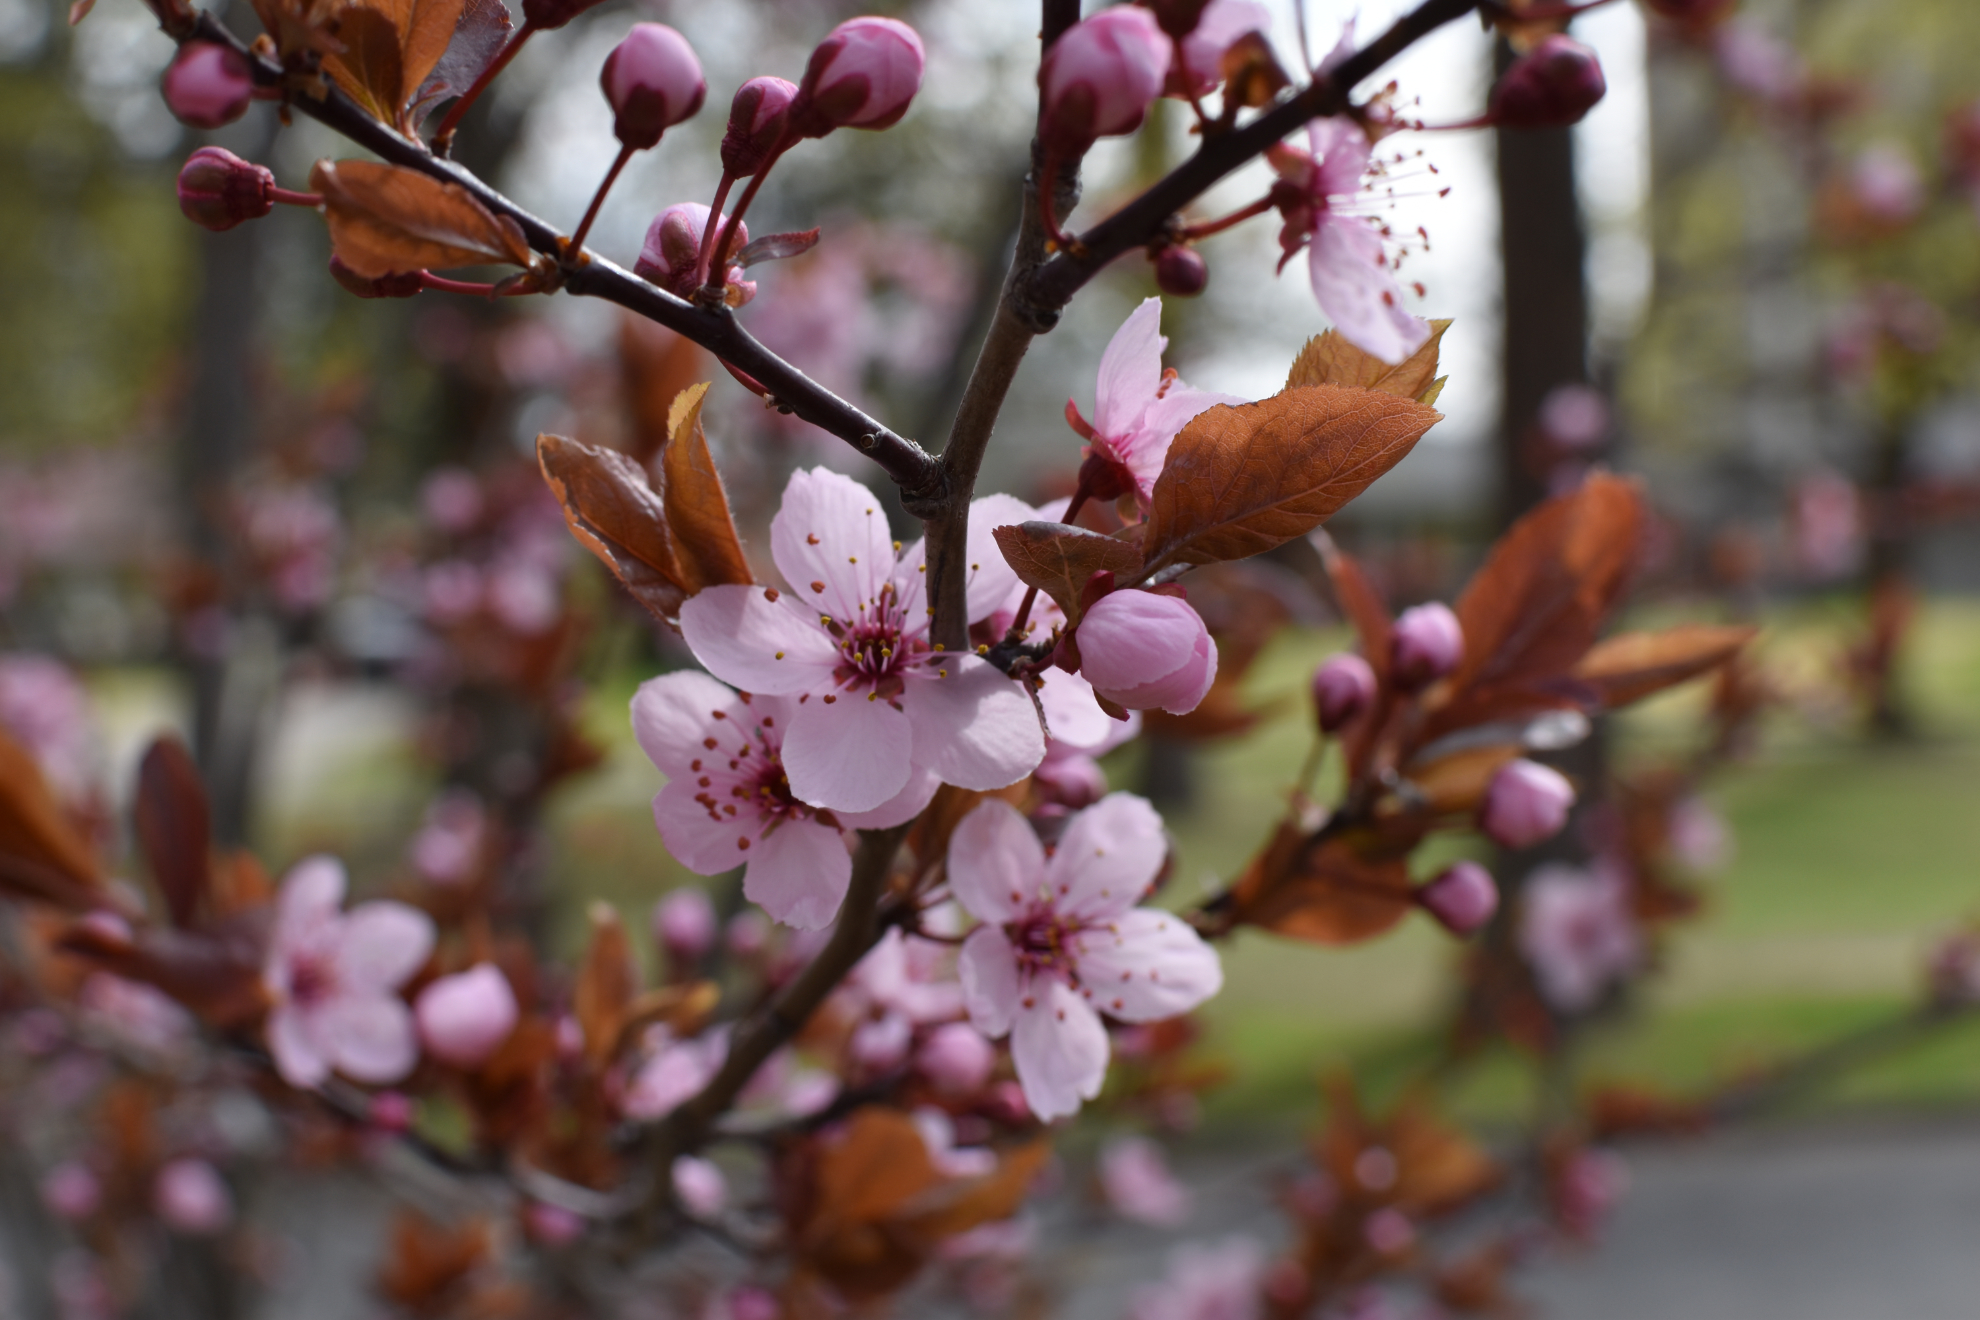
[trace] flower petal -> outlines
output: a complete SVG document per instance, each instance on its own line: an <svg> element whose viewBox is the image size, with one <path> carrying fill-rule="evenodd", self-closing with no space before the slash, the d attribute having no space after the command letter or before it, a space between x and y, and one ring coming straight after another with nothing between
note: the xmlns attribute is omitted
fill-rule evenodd
<svg viewBox="0 0 1980 1320"><path fill-rule="evenodd" d="M959 949L957 968L970 1020L979 1032L993 1039L1009 1033L1019 1005L1019 972L1016 954L1001 928L993 925L977 927Z"/></svg>
<svg viewBox="0 0 1980 1320"><path fill-rule="evenodd" d="M1109 1056L1107 1033L1094 1009L1062 981L1033 978L1012 1029L1012 1056L1027 1105L1042 1122L1077 1113L1082 1100L1096 1098L1104 1082Z"/></svg>
<svg viewBox="0 0 1980 1320"><path fill-rule="evenodd" d="M277 949L294 946L337 919L346 889L346 875L341 861L326 855L314 855L304 859L292 867L284 879L278 902L276 928L272 943Z"/></svg>
<svg viewBox="0 0 1980 1320"><path fill-rule="evenodd" d="M839 659L837 647L812 616L804 615L788 594L773 602L762 587L731 584L706 588L683 603L680 612L681 633L698 660L722 680L753 693L792 694L815 690L828 684Z"/></svg>
<svg viewBox="0 0 1980 1320"><path fill-rule="evenodd" d="M799 707L787 731L781 755L793 796L814 807L864 812L880 807L902 791L911 777L914 736L908 716L885 700L870 700L868 693L853 692L815 696Z"/></svg>
<svg viewBox="0 0 1980 1320"><path fill-rule="evenodd" d="M814 820L790 818L765 834L749 849L744 880L744 896L764 908L774 920L801 930L817 930L831 924L843 900L851 877L851 859L840 831Z"/></svg>
<svg viewBox="0 0 1980 1320"><path fill-rule="evenodd" d="M921 813L940 786L939 776L925 767L916 766L911 769L906 786L890 800L869 811L858 812L840 811L835 813L841 824L854 829L882 829L909 822Z"/></svg>
<svg viewBox="0 0 1980 1320"><path fill-rule="evenodd" d="M1114 792L1071 817L1043 874L1059 912L1088 922L1104 922L1128 911L1140 902L1159 873L1169 846L1160 816L1146 800L1134 794Z"/></svg>
<svg viewBox="0 0 1980 1320"><path fill-rule="evenodd" d="M970 914L985 922L1004 923L1015 920L1036 896L1048 870L1045 852L1030 824L1012 805L995 798L983 801L958 823L951 835L946 864L948 879L957 899Z"/></svg>
<svg viewBox="0 0 1980 1320"><path fill-rule="evenodd" d="M967 533L967 582L966 599L969 622L974 623L989 616L1001 605L1018 583L1017 575L1005 559L994 538L994 528L1022 523L1039 516L1031 506L1013 496L999 493L974 500L970 506Z"/></svg>
<svg viewBox="0 0 1980 1320"><path fill-rule="evenodd" d="M1121 705L1137 710L1160 707L1175 715L1187 714L1196 708L1215 681L1219 656L1214 640L1205 631L1196 637L1190 657L1181 668L1166 676L1146 683L1107 691L1107 695Z"/></svg>
<svg viewBox="0 0 1980 1320"><path fill-rule="evenodd" d="M711 783L705 789L692 777L670 781L653 800L654 823L669 854L684 866L700 875L718 875L752 860L741 841L754 841L764 826L761 812L732 796L733 776L709 776ZM714 806L695 799L704 794L714 799ZM723 808L735 805L738 814L731 816Z"/></svg>
<svg viewBox="0 0 1980 1320"><path fill-rule="evenodd" d="M845 622L853 619L875 599L893 571L897 554L884 508L866 487L846 476L820 467L793 472L771 526L771 554L794 595L805 604Z"/></svg>
<svg viewBox="0 0 1980 1320"><path fill-rule="evenodd" d="M671 779L693 775L691 763L705 756L704 739L713 735L731 744L736 726L726 721L748 718L749 710L733 690L704 673L684 669L651 679L640 685L631 702L631 723L640 747L659 770ZM723 719L716 718L716 711L723 712Z"/></svg>
<svg viewBox="0 0 1980 1320"><path fill-rule="evenodd" d="M1347 197L1358 193L1372 155L1373 147L1364 129L1345 115L1309 121L1309 141L1318 166L1317 190L1327 197Z"/></svg>
<svg viewBox="0 0 1980 1320"><path fill-rule="evenodd" d="M305 1090L320 1085L329 1075L330 1065L306 1028L304 1013L285 1004L271 1011L266 1022L266 1039L278 1073L291 1086Z"/></svg>
<svg viewBox="0 0 1980 1320"><path fill-rule="evenodd" d="M1317 302L1344 337L1361 349L1389 363L1401 363L1425 343L1431 333L1428 323L1408 313L1402 305L1402 291L1382 261L1382 241L1376 230L1363 218L1325 214L1319 220L1309 255L1310 277Z"/></svg>
<svg viewBox="0 0 1980 1320"><path fill-rule="evenodd" d="M1022 686L976 655L958 655L924 667L907 685L902 699L913 728L913 761L934 770L944 782L981 792L1005 787L1027 776L1043 758L1046 743L1038 716Z"/></svg>
<svg viewBox="0 0 1980 1320"><path fill-rule="evenodd" d="M342 921L336 956L340 984L359 990L373 993L397 989L425 964L435 944L434 921L424 912L395 900L377 900L354 907Z"/></svg>
<svg viewBox="0 0 1980 1320"><path fill-rule="evenodd" d="M1042 675L1037 695L1045 716L1049 734L1054 743L1081 750L1085 750L1103 743L1120 724L1098 706L1091 683L1082 676L1053 668Z"/></svg>
<svg viewBox="0 0 1980 1320"><path fill-rule="evenodd" d="M1158 1021L1192 1010L1221 990L1223 978L1218 954L1179 916L1159 909L1137 908L1102 926L1091 926L1075 937L1076 955L1083 993L1096 1008L1120 1020L1135 1023Z"/></svg>
<svg viewBox="0 0 1980 1320"><path fill-rule="evenodd" d="M1237 396L1196 389L1177 381L1158 399L1153 400L1133 425L1128 444L1117 446L1134 475L1144 500L1151 496L1154 483L1165 466L1167 454L1175 438L1190 421L1208 409L1221 404L1241 405L1252 401Z"/></svg>
<svg viewBox="0 0 1980 1320"><path fill-rule="evenodd" d="M324 1006L319 1015L320 1030L337 1069L357 1081L373 1084L394 1083L410 1073L418 1058L419 1050L413 1015L402 1001L380 995L345 995Z"/></svg>
<svg viewBox="0 0 1980 1320"><path fill-rule="evenodd" d="M1162 369L1161 356L1168 342L1160 333L1161 299L1153 297L1144 300L1126 319L1105 349L1098 370L1094 427L1098 436L1117 437L1140 415L1159 389Z"/></svg>

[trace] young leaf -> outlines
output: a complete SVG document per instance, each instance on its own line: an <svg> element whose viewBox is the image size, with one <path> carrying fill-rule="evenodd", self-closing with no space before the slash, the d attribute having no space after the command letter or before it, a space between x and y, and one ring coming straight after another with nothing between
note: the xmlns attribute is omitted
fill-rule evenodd
<svg viewBox="0 0 1980 1320"><path fill-rule="evenodd" d="M1097 571L1110 571L1123 581L1137 574L1142 566L1139 549L1130 541L1060 523L1031 521L995 528L993 534L1007 562L1022 581L1046 593L1064 611L1071 622L1077 623L1081 613L1080 598L1089 579Z"/></svg>
<svg viewBox="0 0 1980 1320"><path fill-rule="evenodd" d="M149 868L161 892L174 925L188 927L208 886L211 866L210 814L206 792L191 756L179 740L166 735L154 741L141 760L134 812L135 833Z"/></svg>
<svg viewBox="0 0 1980 1320"><path fill-rule="evenodd" d="M513 219L494 216L460 185L441 182L411 169L359 160L322 161L311 170L311 187L322 195L335 254L357 275L370 279L420 270L487 264L510 264L532 269L538 262Z"/></svg>
<svg viewBox="0 0 1980 1320"><path fill-rule="evenodd" d="M802 255L816 245L822 232L816 227L810 230L772 234L753 240L732 258L733 263L746 268L763 262L786 259Z"/></svg>
<svg viewBox="0 0 1980 1320"><path fill-rule="evenodd" d="M1590 650L1574 668L1574 677L1593 689L1603 708L1616 708L1708 672L1726 662L1757 635L1757 628L1745 626L1684 625L1664 631L1626 633L1607 639Z"/></svg>
<svg viewBox="0 0 1980 1320"><path fill-rule="evenodd" d="M698 344L672 331L628 313L621 318L618 342L618 366L631 432L624 449L643 467L649 468L667 442L669 419L673 403L681 392L703 378L704 353Z"/></svg>
<svg viewBox="0 0 1980 1320"><path fill-rule="evenodd" d="M466 0L444 53L417 87L405 110L403 131L416 131L423 118L442 101L462 95L483 73L507 43L513 22L501 0Z"/></svg>
<svg viewBox="0 0 1980 1320"><path fill-rule="evenodd" d="M396 122L406 82L402 53L403 33L391 15L377 8L361 3L348 6L342 13L336 36L343 49L324 58L322 67L359 107L374 118L389 124Z"/></svg>
<svg viewBox="0 0 1980 1320"><path fill-rule="evenodd" d="M637 992L637 976L627 935L615 910L601 901L591 907L592 937L577 973L572 998L572 1010L582 1030L586 1053L596 1065L609 1062L620 1042L623 1019Z"/></svg>
<svg viewBox="0 0 1980 1320"><path fill-rule="evenodd" d="M90 845L71 824L49 789L33 756L4 733L0 733L0 890L79 911L94 904L101 883Z"/></svg>
<svg viewBox="0 0 1980 1320"><path fill-rule="evenodd" d="M1391 649L1392 617L1381 595L1357 560L1342 551L1325 532L1315 531L1310 539L1319 553L1333 589L1338 607L1354 628L1360 643L1361 653L1380 680L1386 682Z"/></svg>
<svg viewBox="0 0 1980 1320"><path fill-rule="evenodd" d="M545 433L538 440L539 464L575 538L601 561L640 604L663 622L673 627L682 603L690 593L683 585L684 576L667 523L667 514L661 496L650 487L645 471L624 454Z"/></svg>
<svg viewBox="0 0 1980 1320"><path fill-rule="evenodd" d="M1359 943L1387 932L1409 912L1412 902L1405 857L1386 845L1368 858L1343 838L1328 839L1315 846L1294 826L1283 824L1234 889L1237 921L1324 946Z"/></svg>
<svg viewBox="0 0 1980 1320"><path fill-rule="evenodd" d="M714 585L749 584L754 580L741 547L721 479L713 463L701 421L701 410L709 385L705 381L682 391L673 401L668 418L668 441L661 453L662 503L681 576L678 582L690 595Z"/></svg>
<svg viewBox="0 0 1980 1320"><path fill-rule="evenodd" d="M1175 439L1154 489L1143 546L1145 572L1176 563L1199 564L1254 556L1312 531L1402 459L1441 415L1424 405L1376 391L1325 385L1290 390L1253 404L1214 407L1194 418Z"/></svg>
<svg viewBox="0 0 1980 1320"><path fill-rule="evenodd" d="M409 100L424 86L453 44L469 6L466 0L398 0L393 6L402 37L402 79L398 101L394 108L395 117L406 108ZM401 127L410 131L412 124L401 120Z"/></svg>
<svg viewBox="0 0 1980 1320"><path fill-rule="evenodd" d="M1329 384L1374 390L1427 404L1433 403L1442 381L1436 376L1441 338L1453 322L1448 319L1430 321L1432 333L1423 346L1403 363L1391 365L1358 348L1334 329L1309 339L1296 359L1288 376L1287 390Z"/></svg>

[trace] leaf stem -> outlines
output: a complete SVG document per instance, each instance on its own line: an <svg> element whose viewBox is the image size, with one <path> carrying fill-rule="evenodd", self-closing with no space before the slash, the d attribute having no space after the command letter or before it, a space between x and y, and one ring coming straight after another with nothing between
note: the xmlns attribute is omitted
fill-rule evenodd
<svg viewBox="0 0 1980 1320"><path fill-rule="evenodd" d="M570 240L569 250L572 255L579 253L607 194L636 150L632 145L623 145L595 193L577 229Z"/></svg>

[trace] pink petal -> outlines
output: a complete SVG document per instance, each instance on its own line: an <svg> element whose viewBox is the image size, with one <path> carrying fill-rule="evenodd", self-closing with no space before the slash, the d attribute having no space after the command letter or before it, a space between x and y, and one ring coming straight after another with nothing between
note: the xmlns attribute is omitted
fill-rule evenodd
<svg viewBox="0 0 1980 1320"><path fill-rule="evenodd" d="M1218 655L1214 640L1205 632L1196 637L1190 658L1175 672L1157 680L1127 688L1108 690L1106 695L1120 704L1134 710L1161 708L1175 714L1186 714L1195 709L1213 684L1217 673Z"/></svg>
<svg viewBox="0 0 1980 1320"><path fill-rule="evenodd" d="M1343 116L1309 121L1309 139L1315 159L1319 162L1318 191L1328 197L1347 197L1358 193L1374 149L1365 131L1351 119Z"/></svg>
<svg viewBox="0 0 1980 1320"><path fill-rule="evenodd" d="M1012 1056L1027 1105L1042 1122L1077 1113L1082 1100L1096 1098L1104 1082L1109 1056L1108 1036L1096 1012L1062 981L1033 978L1012 1029Z"/></svg>
<svg viewBox="0 0 1980 1320"><path fill-rule="evenodd" d="M1081 672L1098 692L1130 689L1162 680L1191 662L1196 639L1204 630L1201 622L1187 602L1145 591L1130 590L1113 592L1093 604L1082 619L1078 636L1082 661Z"/></svg>
<svg viewBox="0 0 1980 1320"><path fill-rule="evenodd" d="M839 658L836 645L816 622L816 616L801 612L789 592L776 601L769 600L763 587L737 585L709 587L686 601L679 612L683 636L698 660L719 678L751 693L794 694L814 690L827 684Z"/></svg>
<svg viewBox="0 0 1980 1320"><path fill-rule="evenodd" d="M1153 487L1166 463L1166 457L1175 438L1195 417L1217 405L1239 405L1252 402L1241 397L1195 389L1177 381L1158 399L1153 400L1132 426L1123 457L1135 475L1144 501L1151 496Z"/></svg>
<svg viewBox="0 0 1980 1320"><path fill-rule="evenodd" d="M957 970L970 1020L979 1032L993 1039L1010 1032L1020 999L1019 969L1016 954L1000 927L985 924L972 932L959 949Z"/></svg>
<svg viewBox="0 0 1980 1320"><path fill-rule="evenodd" d="M303 1013L287 1005L275 1008L267 1017L265 1032L268 1046L278 1072L290 1086L308 1090L319 1085L329 1076L330 1065L308 1032Z"/></svg>
<svg viewBox="0 0 1980 1320"><path fill-rule="evenodd" d="M1062 914L1093 922L1104 922L1130 910L1144 897L1159 872L1169 847L1161 818L1143 797L1117 791L1071 817L1050 860L1044 869L1045 880L1057 897L1056 906Z"/></svg>
<svg viewBox="0 0 1980 1320"><path fill-rule="evenodd" d="M735 776L709 776L711 784L704 790L692 776L670 781L653 800L654 823L670 855L687 868L701 875L718 875L751 860L748 851L739 846L744 839L753 842L765 824L760 812L731 797L730 789L736 782ZM716 812L694 798L703 792L715 798ZM738 814L732 818L720 809L726 805L738 805Z"/></svg>
<svg viewBox="0 0 1980 1320"><path fill-rule="evenodd" d="M1022 686L980 657L958 655L926 667L908 683L902 699L912 725L914 762L934 770L943 781L966 789L986 791L1008 786L1027 776L1043 758L1046 742L1038 716Z"/></svg>
<svg viewBox="0 0 1980 1320"><path fill-rule="evenodd" d="M917 766L911 769L906 786L891 799L870 811L858 812L839 811L834 813L843 825L856 829L881 829L908 822L920 814L940 786L940 778L931 770Z"/></svg>
<svg viewBox="0 0 1980 1320"><path fill-rule="evenodd" d="M1017 524L1033 519L1037 513L1031 506L1013 496L999 493L974 500L970 507L967 534L967 566L968 582L966 597L969 622L973 623L986 618L1000 606L1018 583L1017 575L1009 566L996 543L993 532L996 527Z"/></svg>
<svg viewBox="0 0 1980 1320"><path fill-rule="evenodd" d="M337 919L346 889L346 877L341 861L325 855L315 855L298 862L285 876L279 899L274 944L279 948L293 946Z"/></svg>
<svg viewBox="0 0 1980 1320"><path fill-rule="evenodd" d="M1161 299L1152 297L1143 301L1116 331L1102 357L1098 372L1094 426L1097 435L1111 437L1121 435L1154 397L1161 383L1161 356L1168 342L1160 333Z"/></svg>
<svg viewBox="0 0 1980 1320"><path fill-rule="evenodd" d="M1194 1009L1222 989L1222 971L1217 953L1180 916L1156 909L1141 907L1115 918L1105 926L1092 926L1076 937L1079 975L1090 1002L1098 1009L1122 1021L1141 1023L1163 1020Z"/></svg>
<svg viewBox="0 0 1980 1320"><path fill-rule="evenodd" d="M1428 323L1411 315L1403 308L1401 288L1381 262L1382 240L1374 228L1362 218L1331 215L1321 217L1309 254L1310 275L1317 302L1345 338L1367 352L1389 363L1400 363L1427 341L1430 331Z"/></svg>
<svg viewBox="0 0 1980 1320"><path fill-rule="evenodd" d="M733 690L699 671L683 670L652 678L641 685L630 703L632 724L639 745L656 767L671 780L691 775L690 763L706 756L703 740L714 735L726 744L733 742L736 725L728 721L747 719L750 711ZM727 720L715 718L717 710L723 712Z"/></svg>
<svg viewBox="0 0 1980 1320"><path fill-rule="evenodd" d="M821 467L792 473L771 528L772 556L792 591L805 604L841 620L852 620L876 598L895 567L896 554L885 510L871 492L853 479ZM744 683L745 690L789 690L754 687Z"/></svg>
<svg viewBox="0 0 1980 1320"><path fill-rule="evenodd" d="M748 852L743 893L780 923L802 930L822 929L833 921L848 888L852 861L839 831L811 819L788 819L760 838Z"/></svg>
<svg viewBox="0 0 1980 1320"><path fill-rule="evenodd" d="M1009 804L997 799L986 799L965 816L952 833L947 856L947 875L957 900L972 915L985 922L1003 923L1015 920L1037 894L1045 879L1047 864L1044 850L1029 822Z"/></svg>
<svg viewBox="0 0 1980 1320"><path fill-rule="evenodd" d="M336 959L340 984L356 990L375 993L397 989L426 963L436 942L433 920L420 910L394 900L379 900L355 906L341 922Z"/></svg>
<svg viewBox="0 0 1980 1320"><path fill-rule="evenodd" d="M861 811L876 809L903 791L910 777L914 736L908 716L884 700L870 700L867 693L851 692L811 697L793 716L781 754L793 796L815 807Z"/></svg>
<svg viewBox="0 0 1980 1320"><path fill-rule="evenodd" d="M359 994L342 996L324 1007L319 1016L321 1032L337 1069L357 1081L373 1084L393 1083L408 1075L417 1061L419 1052L413 1016L405 1004L395 998Z"/></svg>
<svg viewBox="0 0 1980 1320"><path fill-rule="evenodd" d="M1091 684L1082 675L1051 669L1043 677L1037 694L1045 715L1049 735L1055 743L1083 750L1099 744L1109 737L1120 724L1098 706Z"/></svg>

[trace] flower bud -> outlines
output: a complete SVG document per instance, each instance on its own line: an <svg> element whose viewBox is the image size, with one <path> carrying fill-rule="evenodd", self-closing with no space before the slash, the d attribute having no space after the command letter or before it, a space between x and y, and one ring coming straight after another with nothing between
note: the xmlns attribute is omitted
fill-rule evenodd
<svg viewBox="0 0 1980 1320"><path fill-rule="evenodd" d="M1195 710L1215 679L1218 651L1199 615L1187 602L1174 596L1127 589L1106 594L1087 609L1076 630L1082 673L1100 696L1130 710L1160 708L1179 715Z"/></svg>
<svg viewBox="0 0 1980 1320"><path fill-rule="evenodd" d="M709 207L698 203L681 203L668 208L651 224L634 270L643 278L684 298L692 296L697 283L695 275L704 226L708 223ZM731 265L726 282L741 291L737 306L755 296L755 282L743 280L741 267ZM734 247L738 249L748 243L747 224L738 224ZM721 216L717 222L716 242L729 217Z"/></svg>
<svg viewBox="0 0 1980 1320"><path fill-rule="evenodd" d="M247 59L233 49L210 42L194 41L183 46L163 75L162 90L165 101L176 118L193 128L214 129L235 121L244 114L252 97L253 83Z"/></svg>
<svg viewBox="0 0 1980 1320"><path fill-rule="evenodd" d="M51 1214L65 1221L76 1222L88 1218L101 1206L102 1192L100 1180L89 1168L76 1161L66 1161L50 1169L40 1180L38 1189L42 1203Z"/></svg>
<svg viewBox="0 0 1980 1320"><path fill-rule="evenodd" d="M1528 53L1515 60L1492 90L1487 117L1500 126L1527 129L1566 127L1579 122L1606 93L1606 84L1596 52L1562 33L1546 37Z"/></svg>
<svg viewBox="0 0 1980 1320"><path fill-rule="evenodd" d="M916 1066L942 1094L965 1097L978 1091L988 1082L997 1058L995 1046L966 1022L952 1022L936 1028L918 1050L915 1060Z"/></svg>
<svg viewBox="0 0 1980 1320"><path fill-rule="evenodd" d="M1063 807L1076 810L1092 805L1107 793L1109 785L1104 770L1093 756L1080 751L1068 749L1054 740L1045 757L1033 772L1034 782L1048 800Z"/></svg>
<svg viewBox="0 0 1980 1320"><path fill-rule="evenodd" d="M1131 133L1140 126L1150 105L1161 94L1173 55L1173 44L1146 8L1124 5L1107 9L1069 28L1045 54L1039 74L1043 102L1039 136L1046 150L1068 156L1083 155L1099 137Z"/></svg>
<svg viewBox="0 0 1980 1320"><path fill-rule="evenodd" d="M564 1207L540 1201L529 1201L523 1212L524 1231L534 1240L550 1247L567 1246L583 1235L588 1222L575 1212Z"/></svg>
<svg viewBox="0 0 1980 1320"><path fill-rule="evenodd" d="M728 1190L726 1179L719 1167L707 1160L692 1156L677 1157L672 1166L671 1178L674 1189L683 1207L697 1218L710 1219L720 1214L727 1202Z"/></svg>
<svg viewBox="0 0 1980 1320"><path fill-rule="evenodd" d="M1194 248L1173 244L1162 247L1153 259L1155 279L1158 289L1167 294L1187 297L1199 295L1207 285L1208 275L1207 264L1202 256Z"/></svg>
<svg viewBox="0 0 1980 1320"><path fill-rule="evenodd" d="M1499 895L1493 878L1487 869L1476 862L1467 860L1453 864L1416 892L1416 901L1449 931L1458 936L1467 936L1484 925L1498 908Z"/></svg>
<svg viewBox="0 0 1980 1320"><path fill-rule="evenodd" d="M416 271L392 274L376 278L369 278L359 275L333 253L329 262L330 273L336 281L354 295L365 299L388 298L405 298L417 295L424 288L424 272Z"/></svg>
<svg viewBox="0 0 1980 1320"><path fill-rule="evenodd" d="M706 94L706 82L696 55L684 37L673 28L658 22L637 22L606 59L601 72L601 86L615 113L614 131L622 145L639 151L657 145L665 129L692 117L702 107Z"/></svg>
<svg viewBox="0 0 1980 1320"><path fill-rule="evenodd" d="M187 1157L172 1161L159 1170L153 1186L154 1209L167 1226L180 1233L193 1236L205 1236L219 1233L231 1223L233 1216L233 1200L225 1183L211 1164L202 1159Z"/></svg>
<svg viewBox="0 0 1980 1320"><path fill-rule="evenodd" d="M474 1068L485 1062L509 1037L518 1023L519 1007L507 978L493 964L483 963L463 973L442 977L423 988L415 1003L414 1014L422 1044L427 1052L444 1063L463 1068Z"/></svg>
<svg viewBox="0 0 1980 1320"><path fill-rule="evenodd" d="M1492 779L1478 813L1479 828L1497 843L1509 849L1525 849L1554 836L1565 826L1576 795L1567 778L1551 768L1522 758L1505 764Z"/></svg>
<svg viewBox="0 0 1980 1320"><path fill-rule="evenodd" d="M717 935L717 918L712 904L704 890L696 886L688 885L671 891L655 905L652 915L652 928L655 939L678 969L690 968L699 962L713 946Z"/></svg>
<svg viewBox="0 0 1980 1320"><path fill-rule="evenodd" d="M366 1119L371 1126L383 1132L396 1133L410 1130L416 1115L415 1105L410 1097L400 1091L386 1090L372 1094L367 1103Z"/></svg>
<svg viewBox="0 0 1980 1320"><path fill-rule="evenodd" d="M732 103L731 113L720 149L720 157L725 172L737 178L750 177L760 168L767 154L784 131L789 109L798 92L796 85L774 76L760 76L747 81L738 90Z"/></svg>
<svg viewBox="0 0 1980 1320"><path fill-rule="evenodd" d="M1462 628L1455 614L1446 605L1432 602L1405 610L1395 621L1391 645L1391 667L1397 684L1406 690L1417 690L1453 672L1463 660L1465 647Z"/></svg>
<svg viewBox="0 0 1980 1320"><path fill-rule="evenodd" d="M909 25L891 18L859 17L841 24L813 51L790 111L791 123L800 137L822 137L838 127L878 130L890 127L902 118L921 85L926 56L920 38Z"/></svg>
<svg viewBox="0 0 1980 1320"><path fill-rule="evenodd" d="M1342 653L1329 658L1314 671L1311 684L1320 729L1330 735L1360 717L1372 703L1377 693L1377 680L1372 668L1361 656L1351 653Z"/></svg>
<svg viewBox="0 0 1980 1320"><path fill-rule="evenodd" d="M205 146L190 154L177 179L177 196L182 213L196 224L216 232L226 231L245 221L265 217L273 208L274 175L268 168L244 160L220 147Z"/></svg>

